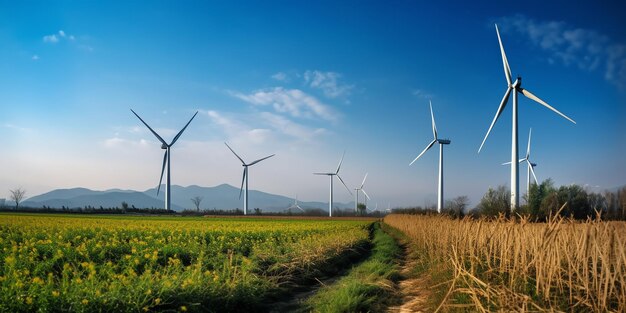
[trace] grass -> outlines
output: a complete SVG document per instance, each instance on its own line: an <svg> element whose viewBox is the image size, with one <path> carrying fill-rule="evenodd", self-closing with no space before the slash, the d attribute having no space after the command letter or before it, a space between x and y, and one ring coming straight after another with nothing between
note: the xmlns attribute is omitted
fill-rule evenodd
<svg viewBox="0 0 626 313"><path fill-rule="evenodd" d="M375 223L373 231L373 246L371 254L368 259L351 269L348 274L333 284L324 287L306 302L306 311L319 312L379 312L386 306L386 302L391 299L394 289L394 282L399 276L399 267L397 260L402 251L393 237L383 231L379 223Z"/></svg>

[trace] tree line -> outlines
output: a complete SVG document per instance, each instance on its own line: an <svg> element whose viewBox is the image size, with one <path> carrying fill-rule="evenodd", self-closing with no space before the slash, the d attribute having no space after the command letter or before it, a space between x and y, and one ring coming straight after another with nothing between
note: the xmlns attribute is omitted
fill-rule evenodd
<svg viewBox="0 0 626 313"><path fill-rule="evenodd" d="M468 215L473 217L522 216L528 217L531 221L542 222L546 221L549 216L557 214L565 217L583 220L590 218L595 218L599 215L604 220L626 220L626 185L614 191L592 192L579 185L574 184L556 187L551 179L547 179L540 184L531 184L529 192L523 196L524 204L512 213L510 209L510 190L505 186L499 186L495 188L489 188L475 208L469 208L469 198L465 196L460 196L446 201L442 213L448 215L460 218ZM393 209L393 213L410 214L438 214L434 205L423 207L399 208Z"/></svg>

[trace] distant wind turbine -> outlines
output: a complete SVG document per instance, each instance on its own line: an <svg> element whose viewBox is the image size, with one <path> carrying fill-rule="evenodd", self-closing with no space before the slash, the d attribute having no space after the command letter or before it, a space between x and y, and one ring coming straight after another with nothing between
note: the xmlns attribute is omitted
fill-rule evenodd
<svg viewBox="0 0 626 313"><path fill-rule="evenodd" d="M161 148L165 150L163 161L162 170L160 177L159 184L157 190L157 196L159 193L163 176L167 165L167 170L165 198L165 209L170 211L171 207L171 193L170 189L171 177L170 163L171 153L170 149L174 144L180 137L187 127L199 112L196 112L189 121L179 132L173 139L170 144L169 144L150 127L136 112L131 109L132 113L152 132L161 143Z"/></svg>
<svg viewBox="0 0 626 313"><path fill-rule="evenodd" d="M371 200L367 193L366 192L363 187L367 177L368 173L366 173L361 185L353 190L355 190L355 212L357 212L358 208L358 200L359 192L362 191L369 201L370 200Z"/></svg>
<svg viewBox="0 0 626 313"><path fill-rule="evenodd" d="M317 172L319 173L312 173L315 175L325 175L329 176L330 180L329 191L329 216L332 217L333 195L333 176L337 176L348 192L352 195L351 191L349 189L338 173L342 164L345 155L345 151L341 158L338 166L336 171L334 172L323 173Z"/></svg>
<svg viewBox="0 0 626 313"><path fill-rule="evenodd" d="M260 159L254 161L248 164L238 155L236 153L225 141L225 144L229 149L241 162L244 168L243 173L242 183L241 185L239 198L241 199L242 191L244 191L244 182L245 184L245 188L243 204L244 204L244 215L247 215L248 203L248 167L256 164L264 160L274 156L275 154L270 155Z"/></svg>
<svg viewBox="0 0 626 313"><path fill-rule="evenodd" d="M436 143L439 143L440 148L439 161L439 166L438 189L438 203L437 210L440 214L442 209L443 203L443 145L450 144L451 141L447 139L439 139L438 136L432 108L432 103L430 103L430 107L432 126L433 135L434 139L429 144L409 165L411 165Z"/></svg>
<svg viewBox="0 0 626 313"><path fill-rule="evenodd" d="M289 208L288 206L287 210L293 209L291 208L296 208L303 212L304 212L304 209L301 208L298 203L298 196L296 195L294 204L292 204Z"/></svg>
<svg viewBox="0 0 626 313"><path fill-rule="evenodd" d="M376 203L375 206L376 207L372 210L370 210L366 208L366 210L369 210L370 212L374 212L378 211L378 203Z"/></svg>
<svg viewBox="0 0 626 313"><path fill-rule="evenodd" d="M530 155L531 139L532 129L530 129L526 156L522 159L519 160L520 163L525 162L526 162L528 167L527 170L527 195L529 194L530 186L530 181L531 172L536 184L538 184L538 181L534 171L534 167L538 165L537 164L530 161ZM503 165L507 165L511 163L510 161L508 162L501 164Z"/></svg>
<svg viewBox="0 0 626 313"><path fill-rule="evenodd" d="M519 175L518 154L518 93L522 93L526 97L540 104L573 123L576 124L576 122L551 106L527 90L521 87L522 79L519 75L513 83L511 76L511 72L501 39L497 25L496 30L501 52L505 76L508 86L500 105L490 126L479 148L478 152L479 154L490 132L506 105L511 92L513 91L512 126L511 165L511 203L510 201L511 210L516 210L519 206Z"/></svg>

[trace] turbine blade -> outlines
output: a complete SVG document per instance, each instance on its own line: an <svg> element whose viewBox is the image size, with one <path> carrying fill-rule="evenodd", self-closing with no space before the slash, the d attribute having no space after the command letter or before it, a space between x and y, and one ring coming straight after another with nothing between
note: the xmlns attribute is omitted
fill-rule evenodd
<svg viewBox="0 0 626 313"><path fill-rule="evenodd" d="M511 164L510 160L509 162L502 163L501 165L510 165Z"/></svg>
<svg viewBox="0 0 626 313"><path fill-rule="evenodd" d="M164 172L166 165L168 152L166 149L163 160L162 171L160 177L159 183L157 191L157 197L160 191L161 184Z"/></svg>
<svg viewBox="0 0 626 313"><path fill-rule="evenodd" d="M338 174L334 175L337 176L346 189L350 194L351 196L352 194L352 193L345 183L342 179Z"/></svg>
<svg viewBox="0 0 626 313"><path fill-rule="evenodd" d="M412 161L409 165L410 166L418 159L429 149L438 141L435 139Z"/></svg>
<svg viewBox="0 0 626 313"><path fill-rule="evenodd" d="M345 150L340 160L339 164L335 173L336 175L339 171L341 166L345 155Z"/></svg>
<svg viewBox="0 0 626 313"><path fill-rule="evenodd" d="M131 109L131 110L136 117L153 133L161 143L167 146L167 143L144 121L135 111Z"/></svg>
<svg viewBox="0 0 626 313"><path fill-rule="evenodd" d="M324 173L317 172L312 174L316 175L335 175L335 173L325 173Z"/></svg>
<svg viewBox="0 0 626 313"><path fill-rule="evenodd" d="M238 155L236 153L226 142L224 142L225 144L230 150L242 163L243 164L245 165L245 163L243 159Z"/></svg>
<svg viewBox="0 0 626 313"><path fill-rule="evenodd" d="M244 183L246 178L247 170L247 166L245 166L243 172L242 181L240 189L239 199L241 199L242 194L243 190Z"/></svg>
<svg viewBox="0 0 626 313"><path fill-rule="evenodd" d="M530 167L531 172L534 178L536 184L538 184L538 180L536 176L533 168L535 166L532 166L531 162L528 162Z"/></svg>
<svg viewBox="0 0 626 313"><path fill-rule="evenodd" d="M502 58L505 75L506 78L509 86L512 84L511 72L505 52L503 46L499 32L499 30L496 23L496 30L500 47Z"/></svg>
<svg viewBox="0 0 626 313"><path fill-rule="evenodd" d="M371 199L364 189L361 189L361 190L367 198L368 200L372 200Z"/></svg>
<svg viewBox="0 0 626 313"><path fill-rule="evenodd" d="M479 154L489 134L497 120L501 114L506 105L511 92L512 88L509 87L505 93L505 94L497 111L485 137L484 138L479 148L478 152Z"/></svg>
<svg viewBox="0 0 626 313"><path fill-rule="evenodd" d="M273 155L270 155L266 157L262 158L252 162L252 163L249 164L250 166L262 161L271 157L275 156L275 154L271 154Z"/></svg>
<svg viewBox="0 0 626 313"><path fill-rule="evenodd" d="M366 173L364 178L360 187L362 189L366 180L366 179L368 175L368 173Z"/></svg>
<svg viewBox="0 0 626 313"><path fill-rule="evenodd" d="M527 160L530 156L531 137L532 132L532 128L530 128L529 135L528 143L527 148L526 158Z"/></svg>
<svg viewBox="0 0 626 313"><path fill-rule="evenodd" d="M437 131L436 124L434 118L434 116L432 108L432 101L430 101L430 111L431 115L432 127L434 138L435 139L437 139Z"/></svg>
<svg viewBox="0 0 626 313"><path fill-rule="evenodd" d="M188 126L198 113L198 111L197 111L188 122L174 138L171 143L170 146L174 144L177 141Z"/></svg>
<svg viewBox="0 0 626 313"><path fill-rule="evenodd" d="M554 108L542 100L540 99L529 91L525 89L521 88L521 91L523 95L543 105L554 112L568 120L575 124L576 124L576 122L570 118Z"/></svg>

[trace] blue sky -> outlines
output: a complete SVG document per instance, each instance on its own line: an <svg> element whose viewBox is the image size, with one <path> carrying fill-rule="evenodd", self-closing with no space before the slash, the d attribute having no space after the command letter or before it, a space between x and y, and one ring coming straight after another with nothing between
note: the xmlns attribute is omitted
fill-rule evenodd
<svg viewBox="0 0 626 313"><path fill-rule="evenodd" d="M616 1L602 3L542 2L477 4L448 1L279 1L261 2L121 1L107 2L41 1L0 2L0 136L4 144L0 156L0 198L19 185L31 196L57 188L84 187L101 190L113 188L145 190L157 185L162 155L158 142L128 110L132 108L169 141L197 109L201 111L172 150L172 184L212 186L223 183L239 186L242 167L222 142L227 141L247 161L276 152L277 156L250 168L250 188L312 201L326 201L328 180L310 173L334 169L343 151L347 151L341 175L352 190L370 172L365 188L380 207L436 204L437 148L432 149L411 167L407 165L432 140L428 101L432 101L439 134L453 141L445 150L445 198L468 195L475 204L489 187L509 183L509 168L499 164L510 159L511 106L510 102L479 155L477 151L506 88L494 23L498 23L513 75L523 75L523 86L578 122L571 123L522 96L519 109L520 155L524 152L529 128L533 128L532 156L539 180L552 178L557 185L577 183L596 191L626 184L626 28L622 19L623 5ZM336 183L336 200L345 202L353 198ZM520 165L520 182L525 182L525 167Z"/></svg>

